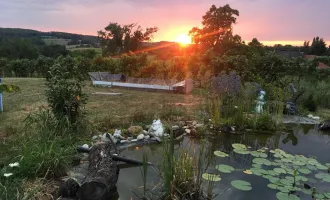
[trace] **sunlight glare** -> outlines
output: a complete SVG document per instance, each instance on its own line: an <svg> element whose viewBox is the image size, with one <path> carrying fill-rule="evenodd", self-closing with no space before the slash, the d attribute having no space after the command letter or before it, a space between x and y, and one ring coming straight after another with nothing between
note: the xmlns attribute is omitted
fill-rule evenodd
<svg viewBox="0 0 330 200"><path fill-rule="evenodd" d="M185 34L182 34L178 36L176 40L176 42L177 42L183 45L191 44L191 37Z"/></svg>

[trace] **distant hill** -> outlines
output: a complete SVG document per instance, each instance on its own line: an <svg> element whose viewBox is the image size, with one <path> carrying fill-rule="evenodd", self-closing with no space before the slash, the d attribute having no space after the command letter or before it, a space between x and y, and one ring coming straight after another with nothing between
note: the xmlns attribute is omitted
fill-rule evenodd
<svg viewBox="0 0 330 200"><path fill-rule="evenodd" d="M45 41L46 44L48 44L47 40L63 40L72 45L81 44L91 44L93 45L98 43L97 37L96 36L71 33L61 32L45 32L34 30L29 29L13 28L0 28L0 43L2 39L19 38L23 38L30 39L34 41L41 40Z"/></svg>

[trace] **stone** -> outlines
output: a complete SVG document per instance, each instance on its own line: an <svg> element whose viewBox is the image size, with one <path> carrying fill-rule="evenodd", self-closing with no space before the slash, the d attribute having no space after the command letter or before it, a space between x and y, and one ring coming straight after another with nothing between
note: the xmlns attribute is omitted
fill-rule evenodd
<svg viewBox="0 0 330 200"><path fill-rule="evenodd" d="M94 141L97 141L99 138L99 136L96 136L96 135L92 137L93 142Z"/></svg>
<svg viewBox="0 0 330 200"><path fill-rule="evenodd" d="M191 130L189 129L185 129L185 132L188 134L190 134Z"/></svg>
<svg viewBox="0 0 330 200"><path fill-rule="evenodd" d="M113 133L113 137L115 137L117 139L124 140L125 139L121 134L121 130L117 130L116 128L114 135Z"/></svg>
<svg viewBox="0 0 330 200"><path fill-rule="evenodd" d="M143 138L145 137L144 134L139 134L141 135L138 135L136 139L139 140L145 139Z"/></svg>
<svg viewBox="0 0 330 200"><path fill-rule="evenodd" d="M159 137L163 136L164 132L163 126L160 120L158 119L159 120L154 120L152 125L150 129L149 128L149 133L150 135L155 137Z"/></svg>
<svg viewBox="0 0 330 200"><path fill-rule="evenodd" d="M195 121L193 121L192 124L194 126L198 123Z"/></svg>
<svg viewBox="0 0 330 200"><path fill-rule="evenodd" d="M90 145L85 144L81 146L84 148L87 148L88 150L89 146Z"/></svg>
<svg viewBox="0 0 330 200"><path fill-rule="evenodd" d="M151 138L151 140L156 141L160 143L161 143L161 139L158 137L153 137L155 138Z"/></svg>
<svg viewBox="0 0 330 200"><path fill-rule="evenodd" d="M127 137L127 140L131 141L132 140L135 138L131 137Z"/></svg>
<svg viewBox="0 0 330 200"><path fill-rule="evenodd" d="M187 129L189 127L187 126L183 126L184 129Z"/></svg>
<svg viewBox="0 0 330 200"><path fill-rule="evenodd" d="M121 140L120 143L122 144L130 142L127 140Z"/></svg>
<svg viewBox="0 0 330 200"><path fill-rule="evenodd" d="M101 136L101 141L104 142L110 142L110 134L109 133L105 133ZM107 138L107 134L109 135Z"/></svg>
<svg viewBox="0 0 330 200"><path fill-rule="evenodd" d="M148 131L144 130L141 132L145 135L148 135Z"/></svg>
<svg viewBox="0 0 330 200"><path fill-rule="evenodd" d="M172 126L172 129L175 130L179 129L179 126L175 125L176 126Z"/></svg>
<svg viewBox="0 0 330 200"><path fill-rule="evenodd" d="M196 124L195 126L196 128L200 128L204 127L204 124Z"/></svg>
<svg viewBox="0 0 330 200"><path fill-rule="evenodd" d="M144 136L144 139L148 140L150 137L151 136L148 135Z"/></svg>
<svg viewBox="0 0 330 200"><path fill-rule="evenodd" d="M143 128L140 126L132 126L128 128L128 132L132 134L133 135L137 136L138 135L143 131Z"/></svg>
<svg viewBox="0 0 330 200"><path fill-rule="evenodd" d="M137 139L133 139L133 140L130 141L132 142L137 142L138 140Z"/></svg>

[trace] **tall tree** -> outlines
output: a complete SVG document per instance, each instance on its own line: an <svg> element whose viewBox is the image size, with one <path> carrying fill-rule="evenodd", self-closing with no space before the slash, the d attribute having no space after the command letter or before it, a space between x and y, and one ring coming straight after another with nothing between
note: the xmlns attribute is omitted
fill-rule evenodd
<svg viewBox="0 0 330 200"><path fill-rule="evenodd" d="M327 49L325 41L324 42L323 38L316 37L312 39L314 40L313 41L311 47L311 51L310 53L314 55L323 56L321 55L326 55L327 51Z"/></svg>
<svg viewBox="0 0 330 200"><path fill-rule="evenodd" d="M154 33L158 31L157 27L146 28L145 32L141 26L137 26L137 24L120 25L120 24L111 22L104 30L98 31L98 37L100 41L101 46L103 55L114 55L122 53L128 53L129 51L133 51L137 50L141 43L145 41L150 41Z"/></svg>
<svg viewBox="0 0 330 200"><path fill-rule="evenodd" d="M237 16L239 16L239 11L231 8L227 3L224 7L217 7L213 4L203 17L203 21L202 22L203 28L199 28L195 27L188 33L192 38L193 42L197 44L203 44L208 47L212 47L216 46L221 43L226 39L228 40L229 38L236 39L232 37L232 25L236 23Z"/></svg>
<svg viewBox="0 0 330 200"><path fill-rule="evenodd" d="M303 51L305 54L309 54L310 52L310 41L304 41L303 47Z"/></svg>
<svg viewBox="0 0 330 200"><path fill-rule="evenodd" d="M251 42L248 43L249 46L254 47L262 47L263 46L262 43L259 42L257 38L253 38Z"/></svg>

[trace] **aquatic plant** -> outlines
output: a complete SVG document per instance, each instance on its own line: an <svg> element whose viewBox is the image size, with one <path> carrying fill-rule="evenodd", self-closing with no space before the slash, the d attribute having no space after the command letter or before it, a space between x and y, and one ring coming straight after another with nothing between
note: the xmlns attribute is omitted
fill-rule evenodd
<svg viewBox="0 0 330 200"><path fill-rule="evenodd" d="M314 198L319 199L326 199L330 197L330 191L316 191L315 187L317 187L319 183L326 182L330 184L329 163L325 164L325 165L319 162L314 158L301 155L292 155L280 149L274 149L270 150L265 147L257 150L253 150L247 147L246 145L238 143L232 144L233 150L233 154L248 156L252 156L252 167L243 171L243 173L262 177L270 182L267 186L271 189L278 190L276 197L280 200L299 200L300 193L310 195ZM248 182L244 180L235 180L231 181L232 188L233 187L239 190L246 191L252 190L252 185ZM219 164L214 167L221 173L232 173L235 169L229 165ZM205 180L216 182L217 181L221 181L221 174L211 174L207 172L202 175ZM213 154L220 158L225 158L228 154L217 150Z"/></svg>

